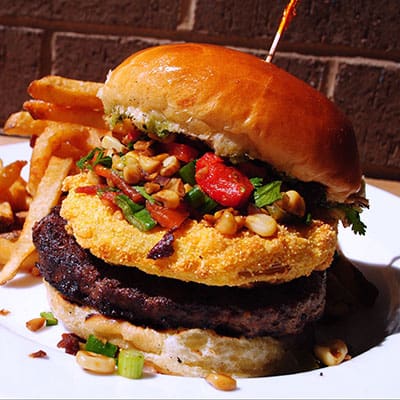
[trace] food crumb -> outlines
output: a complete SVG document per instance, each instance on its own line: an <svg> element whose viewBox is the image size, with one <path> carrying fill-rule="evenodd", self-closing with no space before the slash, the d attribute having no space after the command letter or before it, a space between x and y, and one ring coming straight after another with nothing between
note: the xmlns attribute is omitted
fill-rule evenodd
<svg viewBox="0 0 400 400"><path fill-rule="evenodd" d="M57 343L57 347L59 348L63 348L67 354L76 355L79 350L80 350L80 346L81 340L77 335L69 333L63 333L62 335L62 339Z"/></svg>
<svg viewBox="0 0 400 400"><path fill-rule="evenodd" d="M30 320L26 322L26 327L30 330L34 332L35 332L39 330L45 326L46 322L45 318L39 317L41 318L35 318Z"/></svg>
<svg viewBox="0 0 400 400"><path fill-rule="evenodd" d="M215 388L219 390L225 391L229 391L236 390L237 386L236 380L230 376L220 373L209 373L205 378L206 381Z"/></svg>
<svg viewBox="0 0 400 400"><path fill-rule="evenodd" d="M0 309L0 314L1 316L5 316L11 313L10 312L10 311L6 309Z"/></svg>
<svg viewBox="0 0 400 400"><path fill-rule="evenodd" d="M30 354L29 353L29 357L34 358L47 358L47 354L46 352L42 350L39 350L37 351Z"/></svg>

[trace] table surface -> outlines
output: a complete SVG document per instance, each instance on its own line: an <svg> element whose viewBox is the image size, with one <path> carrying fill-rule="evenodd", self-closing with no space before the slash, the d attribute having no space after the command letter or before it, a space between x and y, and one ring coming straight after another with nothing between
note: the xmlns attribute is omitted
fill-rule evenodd
<svg viewBox="0 0 400 400"><path fill-rule="evenodd" d="M378 179L368 178L367 176L366 181L367 183L392 193L400 197L400 181ZM23 142L29 139L23 138L4 135L0 135L0 146L3 145Z"/></svg>

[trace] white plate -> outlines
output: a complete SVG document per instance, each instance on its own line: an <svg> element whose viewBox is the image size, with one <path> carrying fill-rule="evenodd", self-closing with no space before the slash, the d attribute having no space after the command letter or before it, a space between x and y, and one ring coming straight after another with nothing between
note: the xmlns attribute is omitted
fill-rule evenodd
<svg viewBox="0 0 400 400"><path fill-rule="evenodd" d="M361 338L368 338L384 333L386 337L367 351L338 366L285 376L245 379L238 379L238 390L231 392L216 391L202 379L165 376L147 376L139 380L130 380L117 376L98 376L85 372L76 364L75 359L56 346L64 330L61 324L55 327L50 327L34 333L25 328L25 322L48 308L45 292L40 280L21 274L8 284L0 288L0 308L12 311L8 316L0 316L0 397L6 398L203 398L394 398L400 395L400 377L399 373L400 339L399 307L400 301L400 243L397 238L400 225L400 198L368 185L367 192L372 207L362 215L368 227L366 237L355 236L350 230L340 230L340 245L346 256L357 263L366 276L378 286L380 293L376 306L369 316L367 325L361 325L355 320L351 327L352 333ZM30 148L25 144L0 146L0 157L6 163L19 159L30 159ZM47 353L47 359L33 359L27 355L40 349Z"/></svg>

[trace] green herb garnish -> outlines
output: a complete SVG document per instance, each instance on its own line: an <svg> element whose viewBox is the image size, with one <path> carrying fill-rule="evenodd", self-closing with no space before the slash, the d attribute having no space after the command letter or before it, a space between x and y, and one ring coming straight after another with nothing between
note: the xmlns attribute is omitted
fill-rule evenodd
<svg viewBox="0 0 400 400"><path fill-rule="evenodd" d="M76 164L78 168L82 170L85 169L93 170L93 167L98 164L100 164L106 167L107 168L111 168L112 164L112 158L108 156L104 156L104 150L100 148L96 147L96 148L92 149L87 155L78 160Z"/></svg>
<svg viewBox="0 0 400 400"><path fill-rule="evenodd" d="M282 199L281 188L282 181L274 181L264 185L256 187L253 194L255 203L257 207L261 208L272 204L276 201ZM252 182L254 187L254 177ZM257 181L256 184L260 184Z"/></svg>
<svg viewBox="0 0 400 400"><path fill-rule="evenodd" d="M201 189L197 184L193 188L188 191L185 195L185 200L191 207L196 209L202 214L210 213L212 211L218 206L218 203L212 199L205 193Z"/></svg>
<svg viewBox="0 0 400 400"><path fill-rule="evenodd" d="M190 162L181 167L179 171L178 172L181 178L184 182L189 184L193 187L196 183L195 176L195 169L196 161L194 160Z"/></svg>
<svg viewBox="0 0 400 400"><path fill-rule="evenodd" d="M147 231L151 229L157 225L157 223L151 216L148 210L141 205L134 202L127 196L123 194L115 196L116 203L121 210L125 218L128 222L142 231Z"/></svg>
<svg viewBox="0 0 400 400"><path fill-rule="evenodd" d="M104 342L96 337L92 334L90 334L86 342L85 346L85 350L88 351L95 353L104 355L105 356L113 358L115 357L118 350L117 346L109 342Z"/></svg>
<svg viewBox="0 0 400 400"><path fill-rule="evenodd" d="M142 353L136 350L132 349L121 349L118 355L118 368L117 370L119 375L127 378L134 379L138 379L142 377L144 362L144 357Z"/></svg>
<svg viewBox="0 0 400 400"><path fill-rule="evenodd" d="M352 231L356 234L365 235L366 231L366 226L361 220L360 215L360 211L356 210L354 207L347 205L340 205L340 209L344 210L346 220L350 224Z"/></svg>
<svg viewBox="0 0 400 400"><path fill-rule="evenodd" d="M255 189L260 188L262 186L263 182L263 178L257 177L253 177L249 179L251 180L250 181Z"/></svg>
<svg viewBox="0 0 400 400"><path fill-rule="evenodd" d="M146 192L146 191L143 186L133 186L133 187L138 193L152 204L154 204L156 202L154 198Z"/></svg>
<svg viewBox="0 0 400 400"><path fill-rule="evenodd" d="M58 324L58 321L55 317L52 312L42 312L41 311L40 316L46 320L46 326L53 326Z"/></svg>

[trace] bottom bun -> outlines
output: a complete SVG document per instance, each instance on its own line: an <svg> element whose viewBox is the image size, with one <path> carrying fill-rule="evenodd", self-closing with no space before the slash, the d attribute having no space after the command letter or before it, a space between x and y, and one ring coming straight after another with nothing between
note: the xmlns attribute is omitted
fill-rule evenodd
<svg viewBox="0 0 400 400"><path fill-rule="evenodd" d="M50 305L54 313L64 324L69 331L86 340L91 333L97 337L115 344L122 348L134 348L140 350L144 355L146 362L153 366L157 372L172 375L203 377L212 372L228 374L235 377L250 377L265 376L292 372L295 368L295 360L284 341L269 337L251 338L236 338L218 335L213 330L193 329L185 329L158 331L153 329L136 326L128 322L104 317L92 308L77 305L66 300L55 289L45 282Z"/></svg>

